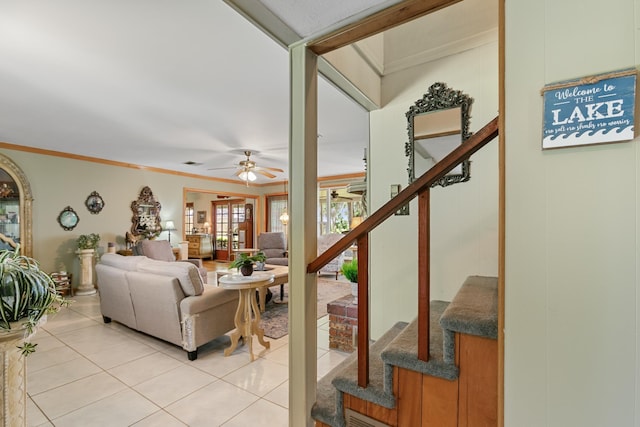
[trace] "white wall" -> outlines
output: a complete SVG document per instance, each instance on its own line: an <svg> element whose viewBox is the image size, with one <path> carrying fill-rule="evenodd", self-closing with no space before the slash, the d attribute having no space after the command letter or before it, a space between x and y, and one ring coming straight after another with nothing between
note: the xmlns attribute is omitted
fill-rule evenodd
<svg viewBox="0 0 640 427"><path fill-rule="evenodd" d="M463 91L474 99L471 111L471 131L478 130L497 115L498 97L498 48L495 42L472 50L387 76L383 81L384 108L371 113L371 137L368 167L371 172L370 183L370 211L377 209L390 199L390 184L401 184L404 189L408 182L407 168L408 160L404 153L404 143L408 141L406 111L427 92L430 85L439 81L444 82L451 88ZM475 274L497 276L498 173L496 140L472 157L471 181L444 188L440 187L431 190L432 226L431 252L432 256L432 299L451 300L466 277ZM398 320L411 321L417 314L417 205L415 201L410 206L411 216L394 216L371 235L371 311L374 315L371 320L372 337L376 338Z"/></svg>
<svg viewBox="0 0 640 427"><path fill-rule="evenodd" d="M567 148L549 151L541 151L542 103L540 91L545 84L633 66L638 64L638 23L640 0L613 0L605 2L516 0L506 2L506 202L505 425L517 427L537 426L640 426L638 384L638 321L638 268L640 156L637 141L596 146Z"/></svg>

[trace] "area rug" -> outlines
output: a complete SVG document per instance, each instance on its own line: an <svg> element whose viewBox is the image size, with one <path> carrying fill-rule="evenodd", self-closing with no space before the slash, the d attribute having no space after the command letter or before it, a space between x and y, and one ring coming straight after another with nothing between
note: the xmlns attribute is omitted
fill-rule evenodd
<svg viewBox="0 0 640 427"><path fill-rule="evenodd" d="M264 330L264 335L273 339L278 339L288 334L288 284L284 284L284 299L282 303L280 300L280 286L275 286L270 288L273 293L271 300L266 304L265 311L261 315L261 326ZM317 277L318 293L317 316L319 318L327 315L327 303L343 297L351 293L351 287L350 283L341 277L337 280L333 277Z"/></svg>

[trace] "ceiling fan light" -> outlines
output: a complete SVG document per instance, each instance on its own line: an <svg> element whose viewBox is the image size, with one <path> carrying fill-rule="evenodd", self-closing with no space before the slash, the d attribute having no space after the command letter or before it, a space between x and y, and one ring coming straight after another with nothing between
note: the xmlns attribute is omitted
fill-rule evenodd
<svg viewBox="0 0 640 427"><path fill-rule="evenodd" d="M238 175L241 180L246 181L251 181L251 182L255 181L257 177L253 171L243 171Z"/></svg>

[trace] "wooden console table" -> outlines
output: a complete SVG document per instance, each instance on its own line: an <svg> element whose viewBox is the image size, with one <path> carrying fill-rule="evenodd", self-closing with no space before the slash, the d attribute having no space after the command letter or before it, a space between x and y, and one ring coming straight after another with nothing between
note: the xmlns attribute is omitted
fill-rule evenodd
<svg viewBox="0 0 640 427"><path fill-rule="evenodd" d="M231 335L231 345L224 352L225 357L231 355L236 348L240 337L242 337L244 342L248 343L251 362L255 360L252 343L253 335L257 335L259 343L266 349L270 349L270 343L264 340L264 332L260 326L260 310L258 309L254 290L272 284L274 280L274 274L255 273L251 276L233 275L224 275L218 279L219 284L226 289L236 289L240 292L238 305L234 321L236 329Z"/></svg>

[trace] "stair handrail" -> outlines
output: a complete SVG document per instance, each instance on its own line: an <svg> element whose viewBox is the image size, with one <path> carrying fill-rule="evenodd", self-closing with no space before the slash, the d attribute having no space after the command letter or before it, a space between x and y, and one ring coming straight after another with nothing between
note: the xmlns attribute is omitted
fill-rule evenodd
<svg viewBox="0 0 640 427"><path fill-rule="evenodd" d="M369 381L369 326L368 285L368 237L370 232L410 201L419 196L419 216L425 214L426 218L419 220L419 242L427 245L426 251L420 252L419 273L426 275L419 281L418 292L418 360L428 361L429 351L429 249L429 191L432 184L495 138L499 132L499 117L496 117L408 186L352 230L307 265L307 273L312 274L317 272L356 241L358 245L358 341L357 345L358 387L367 388Z"/></svg>
<svg viewBox="0 0 640 427"><path fill-rule="evenodd" d="M422 191L430 188L432 184L442 177L493 139L498 135L498 117L496 117L462 144L452 151L439 162L412 183L402 190L398 194L369 216L360 224L331 246L307 265L307 273L315 273L351 246L353 242L364 235L369 233L407 203L417 196Z"/></svg>

